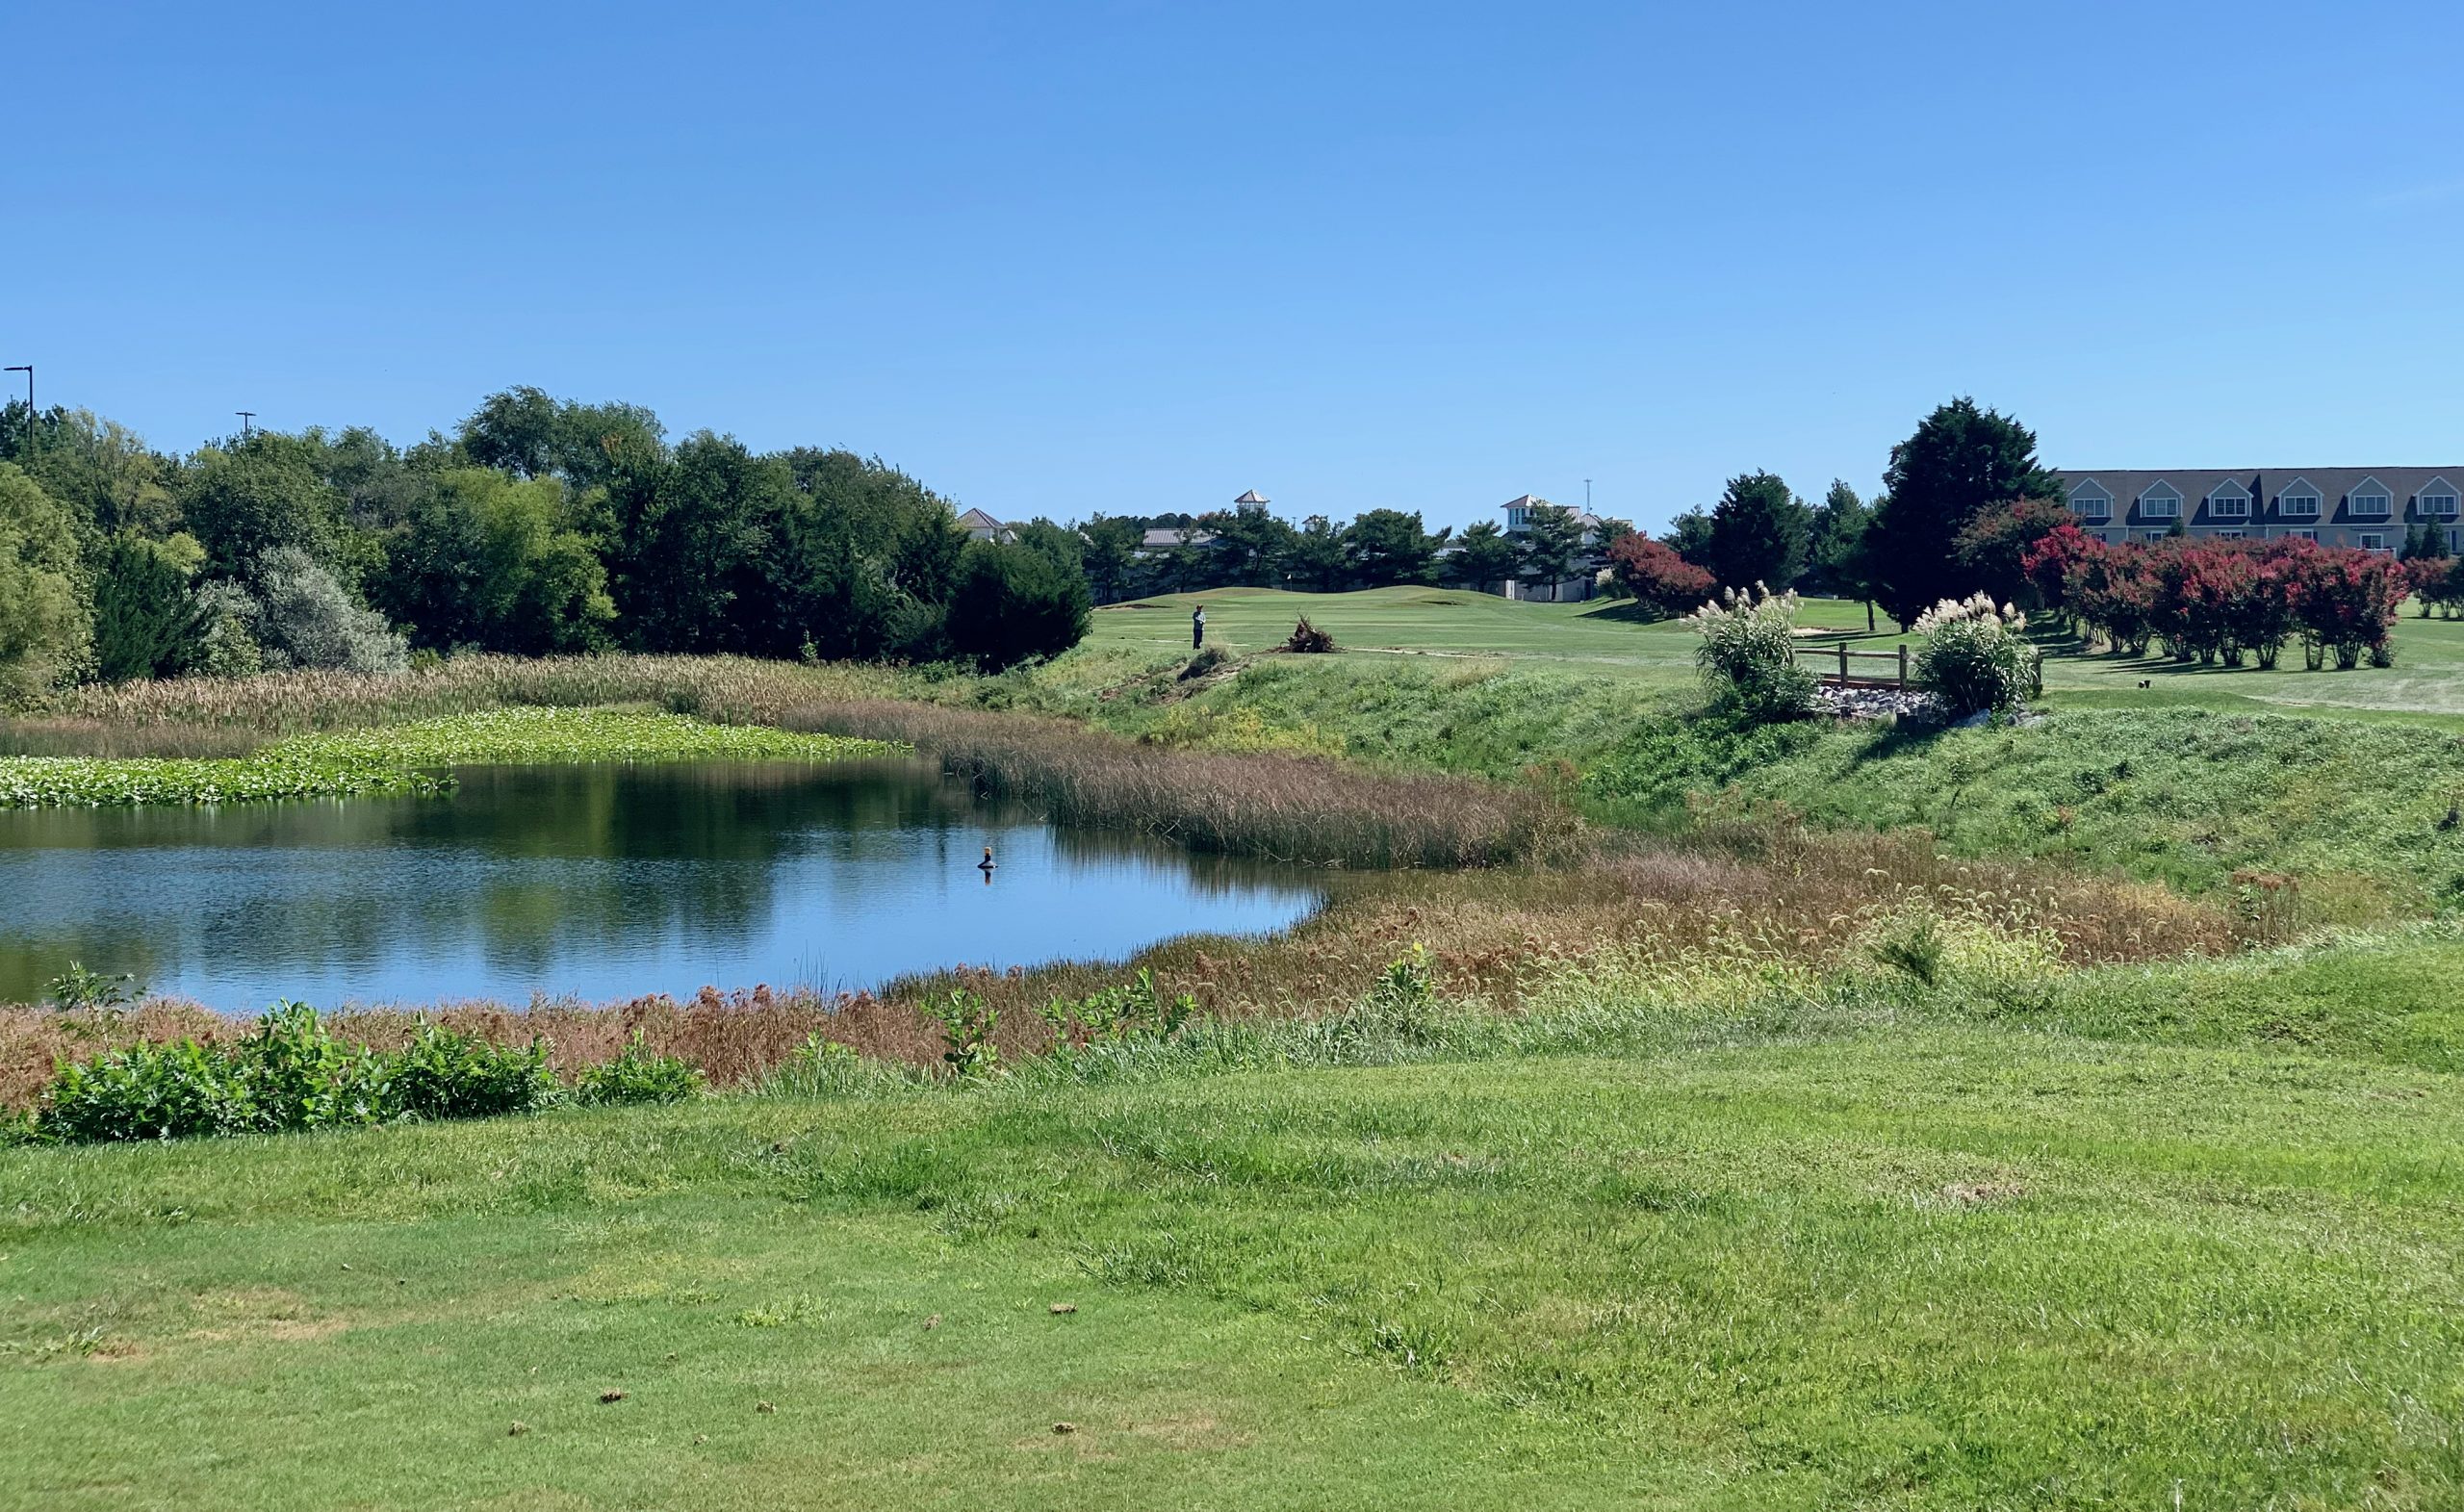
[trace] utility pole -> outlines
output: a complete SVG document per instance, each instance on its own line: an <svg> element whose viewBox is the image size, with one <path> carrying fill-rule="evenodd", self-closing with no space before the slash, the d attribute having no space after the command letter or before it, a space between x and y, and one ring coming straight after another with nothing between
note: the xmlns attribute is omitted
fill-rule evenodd
<svg viewBox="0 0 2464 1512"><path fill-rule="evenodd" d="M243 433L244 443L249 439L252 433L250 423L256 412L244 411L234 412L244 421Z"/></svg>
<svg viewBox="0 0 2464 1512"><path fill-rule="evenodd" d="M1585 481L1585 512L1589 514L1592 510L1592 484L1593 480L1587 477Z"/></svg>
<svg viewBox="0 0 2464 1512"><path fill-rule="evenodd" d="M33 364L8 366L5 371L11 372L22 372L26 374L27 388L27 455L30 460L35 449L36 434L35 387L35 368Z"/></svg>

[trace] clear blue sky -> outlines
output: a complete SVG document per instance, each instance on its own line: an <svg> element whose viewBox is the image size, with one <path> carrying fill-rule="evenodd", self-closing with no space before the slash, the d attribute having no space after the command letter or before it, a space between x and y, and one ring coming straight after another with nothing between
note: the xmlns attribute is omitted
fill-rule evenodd
<svg viewBox="0 0 2464 1512"><path fill-rule="evenodd" d="M1293 515L1397 505L1459 525L1527 490L1656 525L1739 471L1772 468L1810 498L1836 474L1870 491L1891 445L1935 402L1963 392L2020 416L2056 465L2449 463L2464 457L2464 7L2451 4L1549 4L523 5L0 5L0 361L39 363L43 400L90 406L176 449L228 430L243 406L279 427L366 423L407 442L508 384L652 404L676 435L708 425L763 448L813 441L876 452L1001 517L1210 508L1253 486Z"/></svg>

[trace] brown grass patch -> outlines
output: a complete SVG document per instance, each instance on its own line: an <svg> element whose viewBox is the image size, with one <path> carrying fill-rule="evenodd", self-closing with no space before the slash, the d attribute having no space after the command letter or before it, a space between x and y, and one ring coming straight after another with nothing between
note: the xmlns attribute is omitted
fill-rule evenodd
<svg viewBox="0 0 2464 1512"><path fill-rule="evenodd" d="M1531 857L1578 828L1568 809L1538 793L1474 780L1372 770L1316 757L1270 753L1170 752L1056 720L884 700L868 700L786 710L780 720L788 728L911 743L937 756L946 769L987 793L1019 797L1041 806L1059 822L1139 829L1197 849L1311 862L1382 867L1499 865Z"/></svg>

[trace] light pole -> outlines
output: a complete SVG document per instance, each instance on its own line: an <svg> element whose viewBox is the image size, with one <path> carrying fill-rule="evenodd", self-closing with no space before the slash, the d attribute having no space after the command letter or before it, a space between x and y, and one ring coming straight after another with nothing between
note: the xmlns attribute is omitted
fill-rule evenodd
<svg viewBox="0 0 2464 1512"><path fill-rule="evenodd" d="M237 411L236 415L244 420L243 436L244 443L250 439L252 433L251 428L251 423L255 412L245 411Z"/></svg>
<svg viewBox="0 0 2464 1512"><path fill-rule="evenodd" d="M10 366L1 371L12 372L23 372L26 375L27 387L27 454L30 459L35 448L36 427L35 403L35 369L33 364Z"/></svg>

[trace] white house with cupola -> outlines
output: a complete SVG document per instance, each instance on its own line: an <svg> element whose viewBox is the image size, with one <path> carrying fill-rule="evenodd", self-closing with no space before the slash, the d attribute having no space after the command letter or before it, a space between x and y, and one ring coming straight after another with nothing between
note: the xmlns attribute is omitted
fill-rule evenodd
<svg viewBox="0 0 2464 1512"><path fill-rule="evenodd" d="M2057 470L2066 503L2082 528L2111 543L2157 539L2176 531L2198 537L2266 539L2298 537L2337 546L2394 552L2418 527L2441 531L2451 553L2464 548L2464 520L2459 520L2459 497L2464 495L2464 465L2443 468L2331 468L2273 471L2111 471Z"/></svg>

